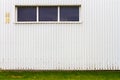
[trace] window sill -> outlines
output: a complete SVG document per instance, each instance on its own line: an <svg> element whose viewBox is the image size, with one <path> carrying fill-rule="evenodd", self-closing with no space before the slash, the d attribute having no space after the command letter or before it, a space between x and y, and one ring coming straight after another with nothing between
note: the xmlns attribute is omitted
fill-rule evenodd
<svg viewBox="0 0 120 80"><path fill-rule="evenodd" d="M15 22L15 24L82 24L82 21L70 21L58 22L48 22L44 21L46 22Z"/></svg>

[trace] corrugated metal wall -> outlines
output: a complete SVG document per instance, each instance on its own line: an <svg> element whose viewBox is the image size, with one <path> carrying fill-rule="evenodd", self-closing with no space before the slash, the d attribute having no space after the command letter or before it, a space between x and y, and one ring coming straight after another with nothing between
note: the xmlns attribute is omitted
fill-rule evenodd
<svg viewBox="0 0 120 80"><path fill-rule="evenodd" d="M120 27L119 29L120 23L119 24L120 19L119 14L120 14L119 5L120 1L118 0L64 0L13 0L9 1L5 0L1 0L1 10L0 33L0 68L5 69L44 69L51 70L55 69L60 70L60 69L65 70L94 70L99 69L99 70L103 69L105 70L116 69L120 69L120 53L119 55L120 49L119 51L120 45L119 39L120 37L119 33ZM81 4L81 17L82 23L78 24L54 24L50 23L44 24L16 24L15 21L15 5L75 5L76 3L76 5ZM5 23L5 15L6 13L10 13L10 23L8 24Z"/></svg>

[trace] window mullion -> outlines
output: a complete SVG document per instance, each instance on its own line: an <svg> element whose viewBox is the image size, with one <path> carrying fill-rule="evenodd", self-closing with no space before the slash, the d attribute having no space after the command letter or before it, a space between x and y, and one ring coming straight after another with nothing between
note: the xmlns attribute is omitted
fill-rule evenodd
<svg viewBox="0 0 120 80"><path fill-rule="evenodd" d="M37 14L36 12L37 16L37 22L39 22L39 7L37 5Z"/></svg>
<svg viewBox="0 0 120 80"><path fill-rule="evenodd" d="M58 6L58 22L60 22L60 6Z"/></svg>

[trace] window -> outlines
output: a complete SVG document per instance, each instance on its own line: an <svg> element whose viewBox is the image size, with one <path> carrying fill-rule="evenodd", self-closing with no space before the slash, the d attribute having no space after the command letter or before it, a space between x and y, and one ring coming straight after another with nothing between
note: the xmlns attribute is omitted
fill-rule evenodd
<svg viewBox="0 0 120 80"><path fill-rule="evenodd" d="M58 17L57 13L58 15L57 8L57 7L39 7L39 21L57 21L57 15Z"/></svg>
<svg viewBox="0 0 120 80"><path fill-rule="evenodd" d="M18 10L17 8L18 11L17 10L18 15L17 17L18 21L36 21L36 16L37 18L36 13L36 7L18 7Z"/></svg>
<svg viewBox="0 0 120 80"><path fill-rule="evenodd" d="M70 7L64 6L66 7L60 7L60 21L79 21L79 7Z"/></svg>
<svg viewBox="0 0 120 80"><path fill-rule="evenodd" d="M65 21L70 22L78 22L80 21L79 17L80 19L79 11L80 13L79 9L80 11L80 6L18 6L16 7L17 11L16 10L17 14L17 22L32 22L32 21L37 23L42 22L49 22L47 21L55 22L59 22L57 23L62 22L67 22Z"/></svg>

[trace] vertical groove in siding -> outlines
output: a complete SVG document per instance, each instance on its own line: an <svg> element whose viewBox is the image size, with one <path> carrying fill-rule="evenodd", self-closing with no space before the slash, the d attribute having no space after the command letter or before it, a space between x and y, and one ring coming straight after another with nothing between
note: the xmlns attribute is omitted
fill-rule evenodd
<svg viewBox="0 0 120 80"><path fill-rule="evenodd" d="M0 37L2 35L1 28L2 24L2 20L0 19ZM1 69L2 63L2 56L0 53L0 69ZM1 10L2 10L2 6L0 6L0 11L1 13L2 11ZM1 54L1 45L0 47L0 52ZM2 2L0 2L0 5L2 5ZM1 43L1 38L0 40L0 45ZM2 16L2 12L1 14L0 17Z"/></svg>
<svg viewBox="0 0 120 80"><path fill-rule="evenodd" d="M120 26L119 20L120 22L120 18L119 13L120 15L120 9L119 11L120 5L119 7L120 1L118 0L116 0L116 24L117 28L116 33L117 31L117 42L116 40L117 44L116 42L117 46L116 48L117 50L117 63L118 61L117 65L119 66L118 68L120 69L120 32L119 34L120 29L119 25ZM117 23L117 21L118 21L118 22Z"/></svg>
<svg viewBox="0 0 120 80"><path fill-rule="evenodd" d="M0 26L0 37L1 35L0 44L0 53L2 53L2 56L0 56L0 68L5 69L43 69L45 70L54 69L61 70L59 69L68 70L102 70L100 69L109 70L120 69L120 62L119 51L120 46L119 37L120 39L119 32L120 28L118 29L120 19L116 17L118 17L120 12L118 7L120 7L118 4L118 0L83 0L79 3L79 0L73 1L75 0L70 0L69 2L66 0L61 1L57 0L41 0L40 2L36 0L26 0L22 1L18 0L10 1L3 0L2 9L2 19L3 21L0 21L0 23L2 22L2 26ZM83 20L82 24L14 24L14 5L23 4L21 5L28 4L36 4L36 1L38 5L43 4L50 5L47 3L63 5L64 4L79 4L82 3L82 9L81 11ZM10 16L11 20L10 24L5 24L4 18L5 12L10 12Z"/></svg>

